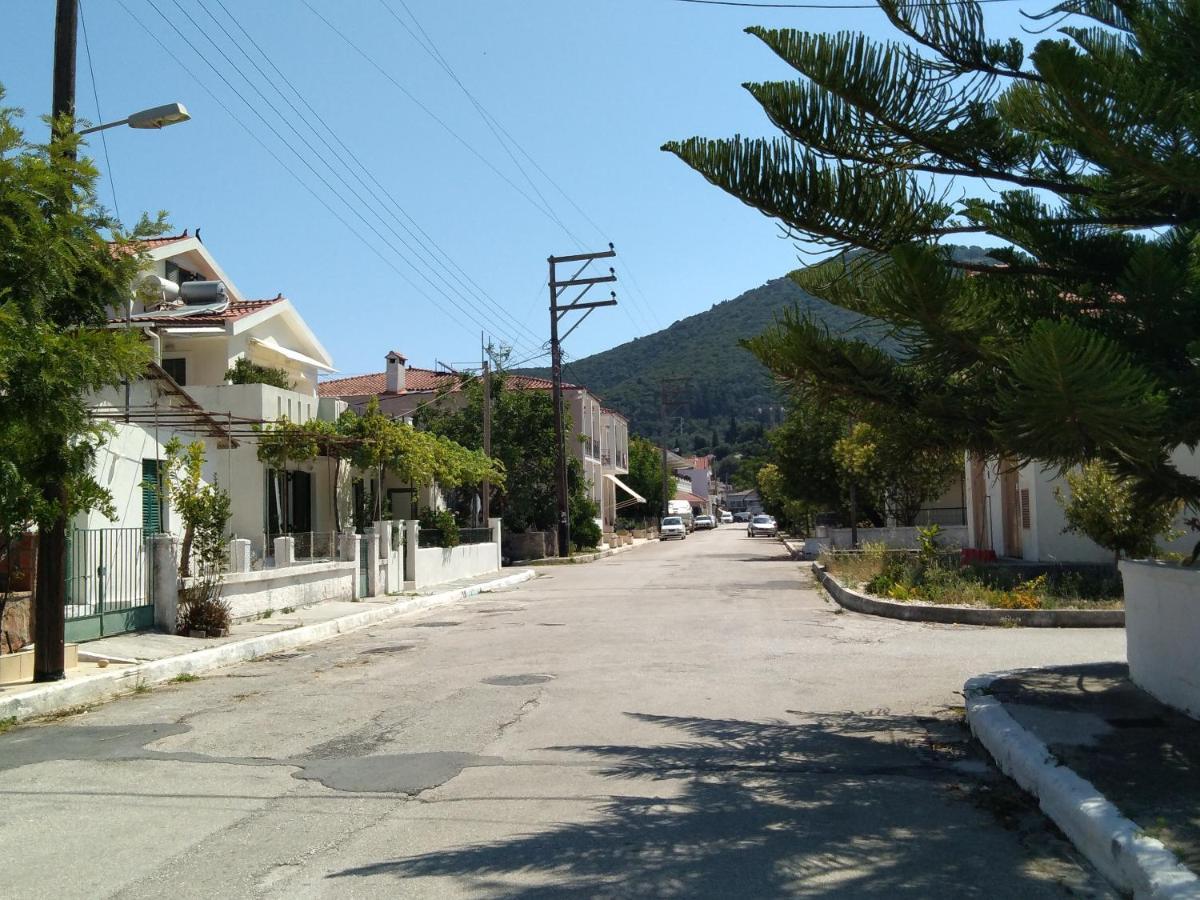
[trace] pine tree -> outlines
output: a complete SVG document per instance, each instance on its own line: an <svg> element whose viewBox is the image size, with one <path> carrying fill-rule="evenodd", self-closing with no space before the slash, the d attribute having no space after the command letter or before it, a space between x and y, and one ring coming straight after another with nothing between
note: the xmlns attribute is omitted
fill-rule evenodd
<svg viewBox="0 0 1200 900"><path fill-rule="evenodd" d="M881 42L853 32L826 34L759 28L747 29L799 73L799 80L744 85L784 135L773 139L685 140L664 146L720 188L782 223L790 235L830 251L827 260L792 275L803 287L832 303L887 323L902 352L892 356L863 341L834 337L794 312L748 345L778 376L817 391L884 409L911 410L930 423L930 444L1070 466L1097 458L1134 482L1144 498L1200 500L1200 480L1179 473L1168 457L1177 446L1200 444L1200 92L1200 4L1190 0L1070 0L1033 17L1058 29L1027 52L1019 40L989 40L979 4L954 0L879 0L899 39ZM986 255L949 246L964 241L989 244Z"/></svg>

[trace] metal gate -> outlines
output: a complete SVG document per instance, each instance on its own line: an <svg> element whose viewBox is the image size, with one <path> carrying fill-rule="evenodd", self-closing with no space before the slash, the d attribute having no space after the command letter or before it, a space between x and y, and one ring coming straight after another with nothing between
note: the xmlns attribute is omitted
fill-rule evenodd
<svg viewBox="0 0 1200 900"><path fill-rule="evenodd" d="M149 588L151 577L151 555L147 549L148 538L143 528L103 528L99 529L76 529L68 533L67 548L65 631L67 641L86 641L109 635L149 628L154 625L154 610Z"/></svg>
<svg viewBox="0 0 1200 900"><path fill-rule="evenodd" d="M358 541L358 573L359 585L357 597L366 597L370 595L369 582L369 557L368 548L373 536L359 536Z"/></svg>

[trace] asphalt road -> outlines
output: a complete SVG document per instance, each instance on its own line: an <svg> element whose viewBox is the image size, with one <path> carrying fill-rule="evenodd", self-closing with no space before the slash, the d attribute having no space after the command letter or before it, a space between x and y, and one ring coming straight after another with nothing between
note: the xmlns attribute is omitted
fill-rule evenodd
<svg viewBox="0 0 1200 900"><path fill-rule="evenodd" d="M5 894L15 897L779 897L1092 897L1103 888L1027 800L988 766L963 729L958 692L968 675L1016 666L1123 659L1122 631L987 629L902 623L839 612L777 543L728 527L586 565L557 568L517 589L403 619L185 683L158 688L78 715L0 735L0 836Z"/></svg>

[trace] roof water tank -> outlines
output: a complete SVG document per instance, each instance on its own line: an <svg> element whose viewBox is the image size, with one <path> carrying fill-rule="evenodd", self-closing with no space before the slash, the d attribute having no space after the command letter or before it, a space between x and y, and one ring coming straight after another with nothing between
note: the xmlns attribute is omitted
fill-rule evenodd
<svg viewBox="0 0 1200 900"><path fill-rule="evenodd" d="M181 284L179 288L180 298L188 305L210 305L228 302L227 292L224 283L220 281L189 281Z"/></svg>

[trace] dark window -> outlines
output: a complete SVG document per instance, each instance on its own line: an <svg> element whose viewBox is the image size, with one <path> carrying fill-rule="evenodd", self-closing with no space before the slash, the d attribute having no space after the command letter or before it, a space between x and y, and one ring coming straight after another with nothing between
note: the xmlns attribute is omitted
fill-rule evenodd
<svg viewBox="0 0 1200 900"><path fill-rule="evenodd" d="M161 483L159 477L158 461L154 459L144 459L142 463L142 521L143 529L146 534L155 534L162 532Z"/></svg>
<svg viewBox="0 0 1200 900"><path fill-rule="evenodd" d="M186 358L164 358L161 365L164 370L178 385L186 385Z"/></svg>

